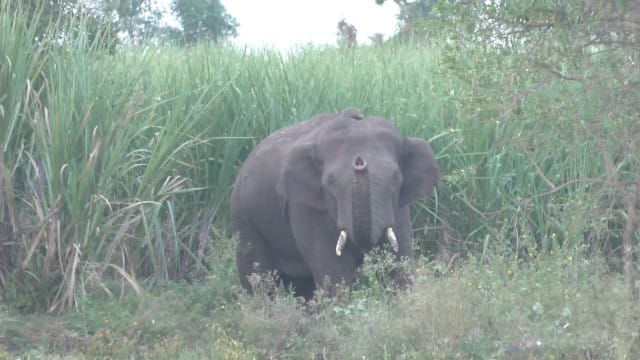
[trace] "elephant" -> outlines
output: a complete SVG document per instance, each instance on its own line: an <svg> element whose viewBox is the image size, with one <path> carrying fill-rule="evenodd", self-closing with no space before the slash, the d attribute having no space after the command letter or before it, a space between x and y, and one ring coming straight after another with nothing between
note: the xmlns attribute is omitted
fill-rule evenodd
<svg viewBox="0 0 640 360"><path fill-rule="evenodd" d="M237 242L236 261L243 288L252 293L250 275L254 273L275 273L286 285L294 288L295 294L308 299L312 298L316 289L323 288L334 297L340 285L352 285L366 253L375 247L388 242L398 258L413 258L410 204L419 198L434 194L434 189L442 184L439 168L430 145L423 139L401 136L392 122L380 116L363 116L358 109L348 108L339 113L321 114L305 121L281 128L270 135L254 148L239 170L230 199L232 230Z"/></svg>

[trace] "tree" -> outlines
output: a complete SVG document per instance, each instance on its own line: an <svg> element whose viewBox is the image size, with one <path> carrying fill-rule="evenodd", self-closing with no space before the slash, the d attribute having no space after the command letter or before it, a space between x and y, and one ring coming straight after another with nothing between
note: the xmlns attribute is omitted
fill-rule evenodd
<svg viewBox="0 0 640 360"><path fill-rule="evenodd" d="M30 16L30 22L34 22L38 24L38 33L43 34L49 25L57 22L65 16L68 16L77 2L76 0L53 0L49 1L29 0L25 0L23 1L12 1L8 3L10 11L22 10L21 12Z"/></svg>
<svg viewBox="0 0 640 360"><path fill-rule="evenodd" d="M443 62L448 72L473 89L459 101L467 116L500 123L504 132L512 124L520 124L512 138L526 161L535 165L538 190L523 203L528 205L537 201L546 214L531 222L531 234L545 228L542 223L553 223L563 215L562 210L555 213L546 211L572 202L580 204L569 211L587 223L584 232L576 235L564 234L558 244L584 244L588 250L620 255L619 260L611 262L612 268L620 267L632 282L636 297L640 292L640 179L640 68L640 0L593 0L573 1L555 0L535 2L527 0L475 1L439 0L431 26L435 37L446 40L440 43ZM554 149L561 143L568 148L587 148L586 169L599 169L593 173L564 171L552 177L553 170L546 154L534 154L533 149ZM518 220L513 229L500 231L520 233L523 222ZM538 233L539 245L545 246L547 235Z"/></svg>
<svg viewBox="0 0 640 360"><path fill-rule="evenodd" d="M348 49L350 49L357 44L357 30L354 25L347 23L345 19L341 19L341 20L338 24L338 34L339 40L338 38L339 43L345 44Z"/></svg>
<svg viewBox="0 0 640 360"><path fill-rule="evenodd" d="M152 7L152 2L148 1L130 0L101 0L106 2L105 12L115 12L117 15L117 23L119 31L126 34L129 41L136 43L144 39L157 38L163 27L160 23L162 15L160 11Z"/></svg>
<svg viewBox="0 0 640 360"><path fill-rule="evenodd" d="M219 0L174 0L172 8L180 20L183 30L183 34L184 40L188 43L194 43L200 40L209 39L216 41L223 38L237 36L236 28L238 25L237 20L227 13L225 7L221 4Z"/></svg>
<svg viewBox="0 0 640 360"><path fill-rule="evenodd" d="M420 33L424 21L431 18L434 6L436 4L436 0L392 0L400 7L400 12L398 16L398 19L400 23L400 30L401 34ZM386 0L375 0L376 4L383 5Z"/></svg>
<svg viewBox="0 0 640 360"><path fill-rule="evenodd" d="M100 20L96 13L91 11L78 0L51 0L47 1L37 0L25 0L21 1L8 1L8 9L13 12L18 11L29 16L29 22L36 24L36 38L40 39L44 38L45 34L54 29L60 30L61 29L68 31L70 29L65 29L70 23L72 18L79 15L84 16L88 27L97 32L100 27ZM95 32L88 34L90 39L97 35Z"/></svg>
<svg viewBox="0 0 640 360"><path fill-rule="evenodd" d="M181 33L181 29L177 29L162 21L165 14L159 5L159 1L137 0L90 0L91 10L95 17L102 17L104 23L111 23L115 33L127 43L134 44L138 44L145 41L150 41L158 43L168 40L179 38Z"/></svg>

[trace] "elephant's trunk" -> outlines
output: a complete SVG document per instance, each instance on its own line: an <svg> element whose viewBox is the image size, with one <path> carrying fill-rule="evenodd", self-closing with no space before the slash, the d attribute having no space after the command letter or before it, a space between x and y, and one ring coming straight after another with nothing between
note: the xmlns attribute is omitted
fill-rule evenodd
<svg viewBox="0 0 640 360"><path fill-rule="evenodd" d="M351 193L352 197L352 237L351 241L363 248L367 249L374 245L376 239L372 239L372 216L370 186L370 180L366 162L359 154L353 161L354 174ZM393 229L390 225L384 228L384 236L390 244L395 252L398 253L398 242ZM342 251L347 241L347 232L341 228L336 246L336 255L341 256Z"/></svg>
<svg viewBox="0 0 640 360"><path fill-rule="evenodd" d="M363 244L369 243L371 236L371 223L372 225L371 211L370 188L368 170L366 161L359 155L353 161L354 175L352 185L352 210L353 232L354 240Z"/></svg>

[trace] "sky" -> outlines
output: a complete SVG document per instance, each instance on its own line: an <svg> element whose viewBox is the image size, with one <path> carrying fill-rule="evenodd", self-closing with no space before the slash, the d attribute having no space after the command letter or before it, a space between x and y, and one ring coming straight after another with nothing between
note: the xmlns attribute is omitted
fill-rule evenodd
<svg viewBox="0 0 640 360"><path fill-rule="evenodd" d="M393 1L389 0L382 6L377 5L374 0L221 0L228 13L234 17L240 25L237 29L239 36L231 41L243 47L256 48L271 47L282 51L290 50L300 45L311 43L319 45L336 44L337 35L337 24L343 18L350 24L354 25L359 33L357 39L359 43L370 43L369 37L377 33L385 34L385 39L394 34L397 28L397 21L396 17L399 11L397 4ZM157 0L164 5L168 7L169 0Z"/></svg>
<svg viewBox="0 0 640 360"><path fill-rule="evenodd" d="M320 44L336 44L337 24L343 18L349 23L355 26L358 31L358 42L363 43L369 42L369 36L378 33L384 33L386 38L396 32L398 7L393 1L389 0L382 6L377 5L374 0L221 0L227 12L236 18L240 25L238 29L238 38L233 40L240 45L246 45L250 47L272 47L282 50L309 43Z"/></svg>

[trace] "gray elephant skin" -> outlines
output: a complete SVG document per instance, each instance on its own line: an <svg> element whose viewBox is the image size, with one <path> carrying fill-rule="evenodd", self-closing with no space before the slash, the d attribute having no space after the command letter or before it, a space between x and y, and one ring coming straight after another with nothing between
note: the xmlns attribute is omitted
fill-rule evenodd
<svg viewBox="0 0 640 360"><path fill-rule="evenodd" d="M387 242L399 257L412 257L412 232L410 204L421 197L434 194L434 187L441 185L441 176L433 152L426 141L418 138L402 137L390 121L379 116L363 117L356 109L348 109L339 114L322 114L300 123L285 127L271 134L252 151L240 169L231 197L232 230L238 239L236 260L243 287L251 293L252 287L249 277L253 273L275 272L286 285L292 285L298 295L310 299L318 287L323 287L335 296L338 283L350 285L355 281L357 268L362 262L366 251Z"/></svg>

